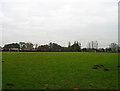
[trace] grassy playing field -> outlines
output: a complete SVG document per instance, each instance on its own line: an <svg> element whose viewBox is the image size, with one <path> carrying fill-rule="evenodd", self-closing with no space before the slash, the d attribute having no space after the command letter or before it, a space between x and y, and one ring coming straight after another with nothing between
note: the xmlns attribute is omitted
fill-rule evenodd
<svg viewBox="0 0 120 91"><path fill-rule="evenodd" d="M118 54L116 53L92 53L72 52L23 52L19 53L11 52L3 52L2 55L2 61L3 59L2 66L2 71L3 79L2 86L3 84L3 89L71 89L75 88L84 89L111 89L118 88ZM97 66L102 65L99 67Z"/></svg>

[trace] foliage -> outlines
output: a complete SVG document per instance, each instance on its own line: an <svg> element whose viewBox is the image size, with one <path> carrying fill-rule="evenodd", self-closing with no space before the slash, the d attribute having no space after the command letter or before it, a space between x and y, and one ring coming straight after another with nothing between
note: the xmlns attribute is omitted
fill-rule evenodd
<svg viewBox="0 0 120 91"><path fill-rule="evenodd" d="M14 43L10 44L6 44L3 48L6 50L8 50L12 48L16 48L20 49L20 47L18 43Z"/></svg>
<svg viewBox="0 0 120 91"><path fill-rule="evenodd" d="M38 44L32 44L31 42L27 42L26 44L26 42L22 42L16 43L8 44L4 46L2 51L12 51L11 47L12 48L18 48L20 52L21 50L22 52L24 51L31 52L29 51L33 52L32 51L36 52L40 51L38 52L120 52L120 47L115 43L111 43L108 48L98 48L98 43L99 42L95 41L88 42L88 48L84 48L82 49L81 43L77 41L74 41L74 44L70 44L72 43L68 42L68 47L63 47L60 45L59 44L50 42L47 46L47 44L45 45L39 45L38 47Z"/></svg>

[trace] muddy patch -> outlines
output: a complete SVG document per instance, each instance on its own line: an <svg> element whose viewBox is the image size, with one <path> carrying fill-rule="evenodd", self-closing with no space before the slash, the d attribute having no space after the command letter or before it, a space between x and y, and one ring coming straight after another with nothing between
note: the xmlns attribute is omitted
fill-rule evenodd
<svg viewBox="0 0 120 91"><path fill-rule="evenodd" d="M5 85L10 86L15 86L15 85L11 83L8 83Z"/></svg>
<svg viewBox="0 0 120 91"><path fill-rule="evenodd" d="M104 69L104 71L109 71L109 69Z"/></svg>

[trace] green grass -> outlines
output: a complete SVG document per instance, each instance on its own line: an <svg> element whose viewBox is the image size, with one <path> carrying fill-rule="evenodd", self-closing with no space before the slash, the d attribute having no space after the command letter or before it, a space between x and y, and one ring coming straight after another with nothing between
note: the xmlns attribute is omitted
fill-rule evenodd
<svg viewBox="0 0 120 91"><path fill-rule="evenodd" d="M118 61L118 54L116 53L92 53L72 52L25 52L17 53L13 52L9 53L10 52L3 52L2 55L2 60L4 61L2 64L2 71L3 79L2 86L3 84L3 89L70 89L74 88L87 89L117 89L118 87ZM96 69L97 70L93 69L93 65L104 65L105 67ZM14 84L14 86L7 86L8 82ZM108 71L104 71L104 68L106 68L110 70ZM49 86L45 86L46 83Z"/></svg>

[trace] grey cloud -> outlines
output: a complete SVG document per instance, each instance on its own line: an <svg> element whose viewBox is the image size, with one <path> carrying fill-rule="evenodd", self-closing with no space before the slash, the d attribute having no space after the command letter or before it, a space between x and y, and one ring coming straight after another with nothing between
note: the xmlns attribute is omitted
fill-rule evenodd
<svg viewBox="0 0 120 91"><path fill-rule="evenodd" d="M13 42L26 41L30 41L34 43L45 44L49 43L50 41L55 42L56 42L62 45L67 46L68 42L69 41L73 42L75 40L82 42L84 47L86 47L88 41L94 40L98 40L99 44L100 42L100 47L106 47L112 42L117 42L117 13L117 4L118 0L91 0L91 3L90 0L18 0L20 1L14 0L2 0L0 3L2 4L2 8L3 8L0 12L0 19L1 17L3 21L2 23L4 27L3 28L3 45L7 43Z"/></svg>

